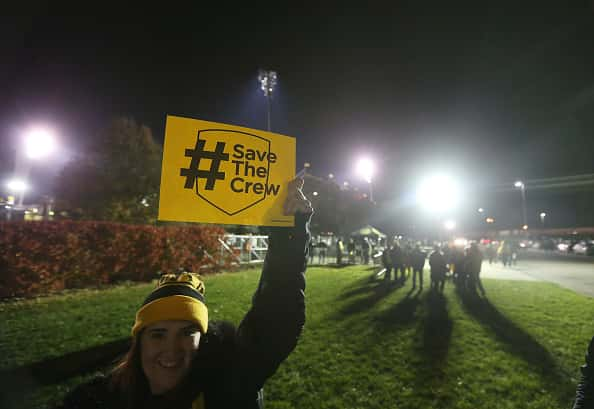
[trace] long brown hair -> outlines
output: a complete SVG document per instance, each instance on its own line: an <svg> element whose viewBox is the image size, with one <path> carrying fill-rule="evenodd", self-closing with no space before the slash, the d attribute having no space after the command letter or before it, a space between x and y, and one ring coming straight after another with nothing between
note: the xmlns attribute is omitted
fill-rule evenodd
<svg viewBox="0 0 594 409"><path fill-rule="evenodd" d="M148 382L142 368L141 359L141 345L140 341L143 331L139 331L133 338L131 346L128 351L120 360L111 371L110 375L110 387L112 392L119 393L127 402L129 408L136 407L149 392Z"/></svg>

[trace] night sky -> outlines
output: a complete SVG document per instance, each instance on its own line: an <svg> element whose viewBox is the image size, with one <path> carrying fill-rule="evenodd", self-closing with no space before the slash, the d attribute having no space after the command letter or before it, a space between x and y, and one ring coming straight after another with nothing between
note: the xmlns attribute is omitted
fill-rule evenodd
<svg viewBox="0 0 594 409"><path fill-rule="evenodd" d="M29 9L19 16L3 17L0 32L3 59L0 68L0 177L10 173L18 131L30 123L49 123L58 130L61 143L73 154L83 151L85 144L112 115L127 115L151 127L157 140L162 141L166 113L265 129L265 102L256 79L258 68L276 69L280 80L273 104L272 131L297 137L298 163L311 162L314 175L336 174L339 180L354 180L352 168L357 155L365 153L379 161L376 192L377 201L405 202L410 188L424 173L443 168L473 187L468 194L487 196L518 178L525 180L594 173L594 8L591 2L461 2L393 1L388 9L358 2L352 8L342 1L333 6L305 5L288 8L279 3L241 2L242 6L168 2L153 8L127 6L122 2L85 10L87 16L70 16L76 10L56 2L28 2ZM36 170L49 178L68 154Z"/></svg>

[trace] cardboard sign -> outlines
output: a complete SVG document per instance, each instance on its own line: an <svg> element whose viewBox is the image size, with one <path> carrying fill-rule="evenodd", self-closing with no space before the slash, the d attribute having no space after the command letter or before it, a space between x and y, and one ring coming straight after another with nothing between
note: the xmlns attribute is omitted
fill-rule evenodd
<svg viewBox="0 0 594 409"><path fill-rule="evenodd" d="M229 224L273 226L294 226L294 216L284 216L282 207L286 196L287 183L295 177L296 148L294 138L278 134L230 125L167 115L161 179L159 209L159 220Z"/></svg>

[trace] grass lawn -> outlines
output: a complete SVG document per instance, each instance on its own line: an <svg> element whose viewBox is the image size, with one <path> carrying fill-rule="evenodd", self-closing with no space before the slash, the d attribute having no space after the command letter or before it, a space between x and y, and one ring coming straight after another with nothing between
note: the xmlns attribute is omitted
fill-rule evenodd
<svg viewBox="0 0 594 409"><path fill-rule="evenodd" d="M448 282L444 296L411 290L410 281L402 288L371 279L372 270L359 266L338 269L313 267L308 270L307 321L299 346L265 387L266 408L498 408L565 408L570 405L588 341L594 333L594 300L549 283L484 280L487 299L462 299ZM64 295L0 304L0 370L13 368L127 337L137 307L153 284L119 286L102 290L75 291ZM206 278L206 294L212 319L225 319L238 323L248 306L259 276L258 269L219 275ZM46 407L87 375L62 384L40 387L18 401L0 402L1 407Z"/></svg>

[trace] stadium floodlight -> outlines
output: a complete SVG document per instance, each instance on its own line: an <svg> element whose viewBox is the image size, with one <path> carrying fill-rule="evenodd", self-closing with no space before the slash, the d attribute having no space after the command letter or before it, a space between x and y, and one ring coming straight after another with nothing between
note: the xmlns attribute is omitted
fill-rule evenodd
<svg viewBox="0 0 594 409"><path fill-rule="evenodd" d="M46 128L36 127L37 128L32 128L25 132L24 139L24 151L27 158L35 160L43 158L54 152L56 148L56 143L54 135L52 131Z"/></svg>
<svg viewBox="0 0 594 409"><path fill-rule="evenodd" d="M358 160L356 166L356 170L357 174L369 184L369 197L371 202L373 202L373 196L372 181L375 174L375 164L370 158L364 157Z"/></svg>
<svg viewBox="0 0 594 409"><path fill-rule="evenodd" d="M427 210L436 213L446 212L456 207L460 199L460 190L458 184L448 176L443 174L436 174L424 180L417 189L416 196L417 203Z"/></svg>
<svg viewBox="0 0 594 409"><path fill-rule="evenodd" d="M278 77L276 72L271 70L266 70L260 69L259 72L258 79L261 85L261 89L263 92L267 100L267 128L269 132L271 129L271 101L275 86L276 86Z"/></svg>
<svg viewBox="0 0 594 409"><path fill-rule="evenodd" d="M514 187L518 188L521 192L522 204L522 218L523 224L522 229L527 231L528 227L527 222L526 199L526 187L524 183L520 180L519 180L514 183Z"/></svg>
<svg viewBox="0 0 594 409"><path fill-rule="evenodd" d="M10 180L6 183L6 188L7 186L8 190L12 192L21 194L29 189L29 187L25 180L15 178Z"/></svg>
<svg viewBox="0 0 594 409"><path fill-rule="evenodd" d="M453 220L447 220L444 222L444 226L446 230L451 230L455 229L456 225L456 222Z"/></svg>

